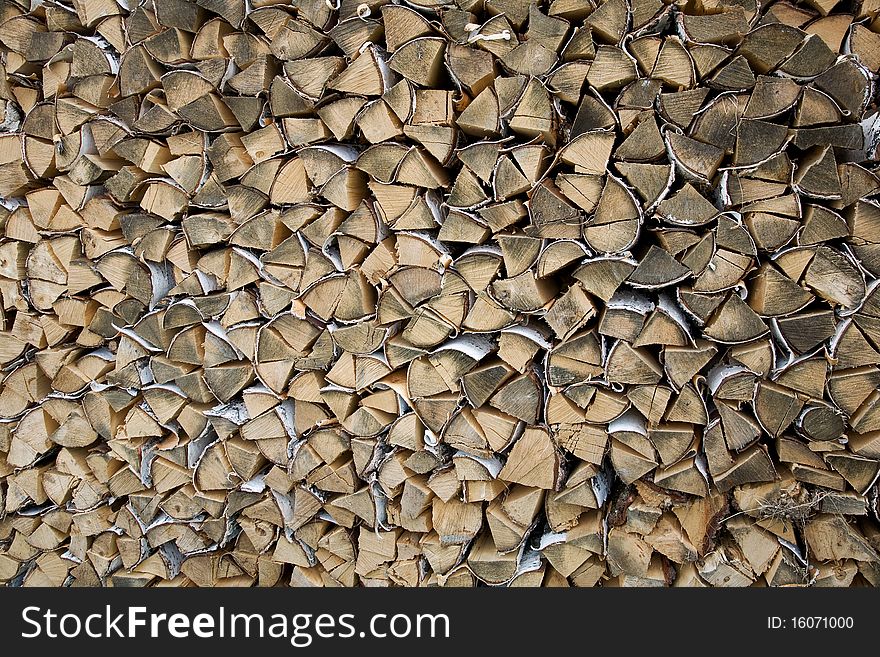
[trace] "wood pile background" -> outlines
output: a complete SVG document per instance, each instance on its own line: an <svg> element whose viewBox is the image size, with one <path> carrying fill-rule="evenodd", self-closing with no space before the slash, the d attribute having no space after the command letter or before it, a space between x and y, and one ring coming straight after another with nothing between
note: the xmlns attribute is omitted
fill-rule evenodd
<svg viewBox="0 0 880 657"><path fill-rule="evenodd" d="M880 1L632 0L371 0L145 0L1 0L0 26L0 582L15 586L473 586L829 586L880 585L880 278L880 181L877 174Z"/></svg>

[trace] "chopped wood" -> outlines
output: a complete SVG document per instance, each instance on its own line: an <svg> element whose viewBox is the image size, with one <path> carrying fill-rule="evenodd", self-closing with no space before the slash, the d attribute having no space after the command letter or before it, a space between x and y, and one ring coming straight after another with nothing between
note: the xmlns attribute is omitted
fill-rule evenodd
<svg viewBox="0 0 880 657"><path fill-rule="evenodd" d="M566 0L336 3L309 0L291 8L264 2L39 3L4 2L0 62L0 584L15 586L851 586L880 584L880 122L876 93L880 31L876 6L831 1L682 3Z"/></svg>

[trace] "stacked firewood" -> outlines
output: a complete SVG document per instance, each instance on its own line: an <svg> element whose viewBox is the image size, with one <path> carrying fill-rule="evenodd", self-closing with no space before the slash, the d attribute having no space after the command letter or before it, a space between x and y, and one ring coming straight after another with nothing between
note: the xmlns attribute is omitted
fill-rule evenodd
<svg viewBox="0 0 880 657"><path fill-rule="evenodd" d="M878 77L880 66L880 0L540 0L196 0L0 0L0 582L12 585L107 586L685 586L880 585L880 211Z"/></svg>

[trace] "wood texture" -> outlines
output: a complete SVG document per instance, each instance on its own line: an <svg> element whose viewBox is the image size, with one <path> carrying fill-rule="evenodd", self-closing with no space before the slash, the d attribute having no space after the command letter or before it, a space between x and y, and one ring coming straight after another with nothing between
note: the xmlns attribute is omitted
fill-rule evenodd
<svg viewBox="0 0 880 657"><path fill-rule="evenodd" d="M0 583L15 586L831 586L880 585L880 211L878 81L880 26L877 2L541 0L372 1L154 0L138 3L0 1Z"/></svg>

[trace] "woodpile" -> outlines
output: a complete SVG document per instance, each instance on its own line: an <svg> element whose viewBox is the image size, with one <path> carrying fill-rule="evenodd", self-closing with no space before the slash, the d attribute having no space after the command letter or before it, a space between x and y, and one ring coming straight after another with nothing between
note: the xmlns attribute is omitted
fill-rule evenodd
<svg viewBox="0 0 880 657"><path fill-rule="evenodd" d="M0 583L29 586L803 586L880 585L880 208L878 82L880 67L879 0L541 0L254 0L0 1Z"/></svg>

